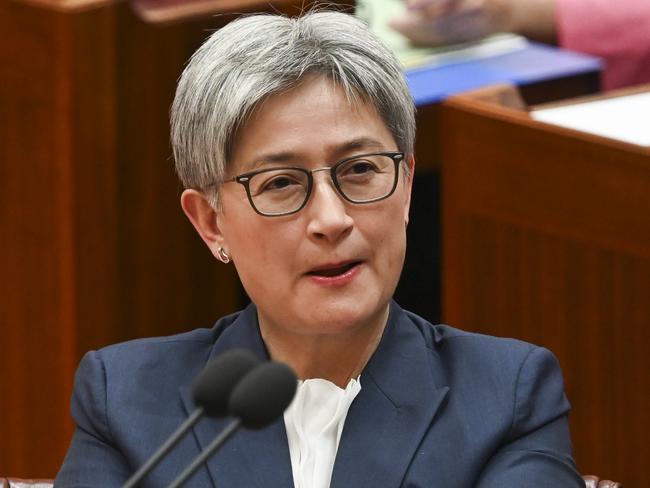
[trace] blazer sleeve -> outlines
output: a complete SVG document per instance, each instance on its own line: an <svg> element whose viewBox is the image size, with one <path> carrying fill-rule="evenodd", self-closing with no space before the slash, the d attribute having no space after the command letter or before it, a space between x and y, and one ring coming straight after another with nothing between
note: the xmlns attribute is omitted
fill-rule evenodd
<svg viewBox="0 0 650 488"><path fill-rule="evenodd" d="M71 414L76 424L76 428L68 451L55 481L55 488L79 488L100 487L104 488L119 487L128 479L131 469L120 452L113 443L107 412L105 367L99 352L91 351L84 356L77 370L71 404Z"/></svg>
<svg viewBox="0 0 650 488"><path fill-rule="evenodd" d="M484 469L477 484L478 488L496 488L509 487L529 488L585 487L584 482L576 469L572 456L572 449L567 418L570 407L564 392L562 375L558 362L551 352L543 348L533 348L527 355L520 368L516 381L511 428L503 444L492 457Z"/></svg>

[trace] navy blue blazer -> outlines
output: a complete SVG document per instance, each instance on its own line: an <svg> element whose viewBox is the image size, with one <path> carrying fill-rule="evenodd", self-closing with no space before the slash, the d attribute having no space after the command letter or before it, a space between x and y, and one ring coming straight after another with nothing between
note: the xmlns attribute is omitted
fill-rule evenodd
<svg viewBox="0 0 650 488"><path fill-rule="evenodd" d="M387 325L380 344L361 375L361 390L350 408L339 445L331 483L331 488L424 488L585 487L572 458L567 419L569 407L558 362L548 350L518 341L473 334L441 325L435 326L392 303ZM86 353L77 372L71 408L77 427L55 484L57 488L86 487L117 488L158 448L194 408L188 386L206 363L227 349L246 348L264 360L269 357L260 335L255 306L250 306L243 311L219 320L213 329L201 329L171 337L137 340ZM283 419L260 431L241 430L188 482L187 487L250 488L289 487L293 486L289 451ZM226 425L227 420L203 419L147 478L143 486L166 487Z"/></svg>

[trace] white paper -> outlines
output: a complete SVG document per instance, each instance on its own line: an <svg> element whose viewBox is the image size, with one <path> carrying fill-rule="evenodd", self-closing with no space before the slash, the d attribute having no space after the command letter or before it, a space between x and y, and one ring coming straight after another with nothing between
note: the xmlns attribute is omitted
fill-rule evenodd
<svg viewBox="0 0 650 488"><path fill-rule="evenodd" d="M588 102L532 111L531 115L534 119L552 124L585 132L646 147L650 146L650 92L641 93Z"/></svg>

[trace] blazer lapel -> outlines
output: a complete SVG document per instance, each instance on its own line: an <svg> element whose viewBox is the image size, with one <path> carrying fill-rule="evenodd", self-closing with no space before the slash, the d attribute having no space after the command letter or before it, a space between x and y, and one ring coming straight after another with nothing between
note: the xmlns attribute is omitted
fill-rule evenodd
<svg viewBox="0 0 650 488"><path fill-rule="evenodd" d="M220 488L240 487L263 488L271 486L286 487L293 486L292 471L284 422L281 418L263 430L251 431L243 428L236 432L223 446L220 450L207 461L207 468L214 485ZM249 306L220 334L210 355L209 361L228 349L242 348L248 350L264 361L269 358L259 333L255 306ZM205 449L232 419L215 419L203 418L194 428L194 434L200 450ZM189 387L182 387L181 396L188 414L195 408Z"/></svg>
<svg viewBox="0 0 650 488"><path fill-rule="evenodd" d="M379 346L361 376L361 390L348 412L337 455L330 488L341 488L353 486L371 486L375 488L392 488L399 487L422 439L426 434L449 389L435 376L440 373L435 352L428 348L422 333L396 304L391 304L391 312L387 326Z"/></svg>

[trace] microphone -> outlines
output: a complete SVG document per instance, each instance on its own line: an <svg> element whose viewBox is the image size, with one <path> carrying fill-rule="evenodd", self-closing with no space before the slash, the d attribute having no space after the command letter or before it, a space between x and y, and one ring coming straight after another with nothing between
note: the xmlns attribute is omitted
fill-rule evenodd
<svg viewBox="0 0 650 488"><path fill-rule="evenodd" d="M227 415L229 411L229 406L228 402L234 389L246 375L259 365L259 360L249 352L242 350L228 350L209 363L195 379L192 385L192 397L198 407L185 422L180 425L165 442L127 481L122 488L134 488L161 460L180 440L199 419L204 415L212 417L221 417Z"/></svg>
<svg viewBox="0 0 650 488"><path fill-rule="evenodd" d="M196 459L170 484L168 488L178 488L190 478L200 466L230 438L241 426L251 429L260 429L270 424L278 418L290 404L295 394L297 387L297 377L293 371L288 365L277 362L269 362L263 364L245 376L232 392L229 403L230 414L235 417L207 448L201 452Z"/></svg>

